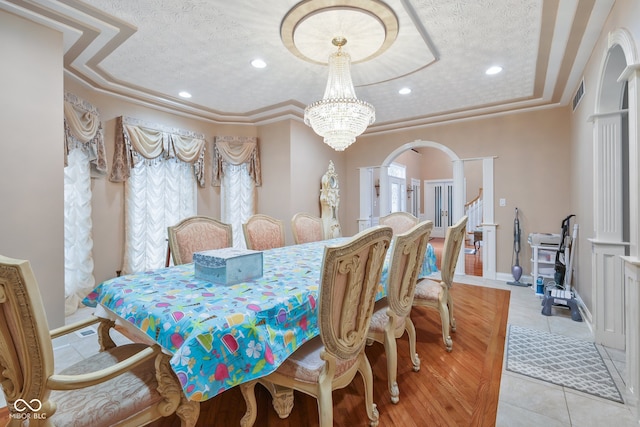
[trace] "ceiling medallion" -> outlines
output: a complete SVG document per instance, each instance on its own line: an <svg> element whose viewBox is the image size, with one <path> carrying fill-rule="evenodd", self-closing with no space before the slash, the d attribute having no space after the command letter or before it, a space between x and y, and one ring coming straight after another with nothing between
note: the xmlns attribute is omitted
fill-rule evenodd
<svg viewBox="0 0 640 427"><path fill-rule="evenodd" d="M304 112L304 123L313 128L315 133L323 137L325 143L338 151L343 151L375 121L375 110L372 105L356 97L350 70L351 62L362 62L370 60L381 54L391 46L397 38L399 27L397 16L389 6L378 0L307 0L299 3L292 8L283 19L280 30L283 43L294 55L306 61L329 66L329 75L323 98L307 106ZM347 43L347 39L351 41L348 54L341 48ZM330 45L338 46L338 51L328 54L335 48Z"/></svg>
<svg viewBox="0 0 640 427"><path fill-rule="evenodd" d="M385 52L394 42L398 36L399 26L398 18L389 6L378 0L305 0L295 5L282 20L280 30L281 38L286 48L296 56L306 61L319 64L327 64L327 58L332 49L330 41L335 37L340 36L350 40L349 52L353 63L368 61Z"/></svg>

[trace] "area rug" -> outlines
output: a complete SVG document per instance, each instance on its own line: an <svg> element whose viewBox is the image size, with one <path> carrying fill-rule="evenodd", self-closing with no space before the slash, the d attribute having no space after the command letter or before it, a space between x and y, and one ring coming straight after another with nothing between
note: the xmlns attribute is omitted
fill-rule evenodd
<svg viewBox="0 0 640 427"><path fill-rule="evenodd" d="M594 343L513 325L509 325L507 348L507 359L506 370L531 377L617 402L624 403L620 393L612 377Z"/></svg>

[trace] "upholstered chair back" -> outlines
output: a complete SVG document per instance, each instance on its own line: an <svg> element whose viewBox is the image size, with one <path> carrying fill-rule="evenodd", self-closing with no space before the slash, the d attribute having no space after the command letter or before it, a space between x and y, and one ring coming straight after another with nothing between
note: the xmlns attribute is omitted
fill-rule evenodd
<svg viewBox="0 0 640 427"><path fill-rule="evenodd" d="M378 220L380 225L385 225L390 226L393 230L394 235L404 233L409 230L413 228L419 222L418 218L411 214L407 212L395 212L382 217Z"/></svg>
<svg viewBox="0 0 640 427"><path fill-rule="evenodd" d="M426 251L427 246L433 227L433 221L424 221L413 227L409 231L395 236L393 241L387 285L387 300L389 306L399 319L403 319L408 316L412 308L413 301L416 285Z"/></svg>
<svg viewBox="0 0 640 427"><path fill-rule="evenodd" d="M193 262L193 253L200 251L229 247L233 247L232 226L212 218L204 216L194 216L185 219L173 226L168 227L169 248L173 258L174 265L178 265Z"/></svg>
<svg viewBox="0 0 640 427"><path fill-rule="evenodd" d="M243 226L243 230L247 247L248 249L257 250L266 250L274 248L283 247L285 243L284 229L283 222L267 215L259 214L255 214L249 218Z"/></svg>
<svg viewBox="0 0 640 427"><path fill-rule="evenodd" d="M338 246L329 246L325 248L319 300L320 332L326 351L339 359L348 360L356 357L363 348L373 311L376 294L386 254L392 235L391 227L377 226L357 234L349 243Z"/></svg>
<svg viewBox="0 0 640 427"><path fill-rule="evenodd" d="M455 270L461 248L465 238L466 226L468 218L467 216L463 216L458 222L448 228L446 232L441 265L441 279L449 288L452 286Z"/></svg>
<svg viewBox="0 0 640 427"><path fill-rule="evenodd" d="M298 213L293 216L291 221L293 237L295 244L298 244L323 240L323 224L321 218L305 213Z"/></svg>

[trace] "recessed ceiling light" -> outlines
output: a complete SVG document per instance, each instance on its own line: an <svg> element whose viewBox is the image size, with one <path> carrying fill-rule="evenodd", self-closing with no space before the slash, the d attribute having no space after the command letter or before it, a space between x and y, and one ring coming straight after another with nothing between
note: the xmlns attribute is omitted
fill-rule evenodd
<svg viewBox="0 0 640 427"><path fill-rule="evenodd" d="M406 87L399 89L398 93L404 95L411 93L411 89L407 87Z"/></svg>
<svg viewBox="0 0 640 427"><path fill-rule="evenodd" d="M265 68L267 65L265 61L261 59L255 59L251 61L251 65L256 68Z"/></svg>
<svg viewBox="0 0 640 427"><path fill-rule="evenodd" d="M180 91L182 92L179 92L179 96L183 98L190 98L193 96L188 92L184 91Z"/></svg>
<svg viewBox="0 0 640 427"><path fill-rule="evenodd" d="M486 70L486 74L488 75L492 75L500 73L502 71L502 67L500 66L492 66Z"/></svg>

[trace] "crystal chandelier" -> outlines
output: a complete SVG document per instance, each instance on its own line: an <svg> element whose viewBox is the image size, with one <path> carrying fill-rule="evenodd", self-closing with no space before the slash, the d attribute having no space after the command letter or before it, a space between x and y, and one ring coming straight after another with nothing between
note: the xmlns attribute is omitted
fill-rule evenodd
<svg viewBox="0 0 640 427"><path fill-rule="evenodd" d="M337 151L343 151L355 141L356 137L363 133L367 127L375 121L375 110L372 105L364 101L357 99L351 78L350 69L350 55L341 49L348 41L342 37L336 37L331 42L338 47L338 51L333 53L329 57L329 75L323 99L315 102L306 107L304 114L304 123L312 127L315 133L324 138L324 142Z"/></svg>

